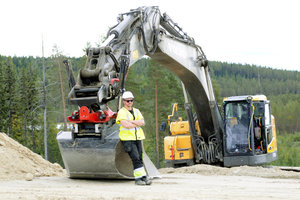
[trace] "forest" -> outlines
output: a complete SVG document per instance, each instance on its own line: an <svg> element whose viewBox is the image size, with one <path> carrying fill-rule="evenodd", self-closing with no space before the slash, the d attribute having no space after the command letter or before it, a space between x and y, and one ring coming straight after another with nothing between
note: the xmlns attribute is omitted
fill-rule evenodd
<svg viewBox="0 0 300 200"><path fill-rule="evenodd" d="M63 165L56 140L56 135L60 129L67 129L64 124L67 116L77 109L76 106L68 104L67 96L70 90L68 83L68 78L62 61L68 59L72 65L75 76L85 63L86 56L78 58L71 57L67 58L58 51L50 57L45 58L37 57L12 57L0 56L0 131L5 133L33 151L45 157L45 148L44 127L47 131L47 157L49 161ZM298 115L300 111L300 72L274 69L267 67L243 64L210 61L209 65L210 73L212 79L216 97L220 106L224 97L236 95L244 95L265 94L271 102L272 113L275 117L278 141L278 150L279 158L272 165L300 166L300 119ZM149 58L143 58L130 68L126 83L125 88L133 92L135 96L135 102L134 106L140 109L145 119L146 123L144 130L147 138L144 143L146 151L152 161L156 164L156 156L159 156L159 166L164 167L163 138L168 135L168 131L159 131L159 151L156 150L156 131L161 122L166 122L171 110L172 103L179 103L179 114L186 121L186 115L183 107L184 99L180 81L175 75ZM155 112L155 99L157 95L157 101L158 113ZM46 122L44 125L44 111L46 107ZM43 67L45 74L45 79L43 79ZM158 123L155 122L157 113ZM112 106L112 110L116 109Z"/></svg>

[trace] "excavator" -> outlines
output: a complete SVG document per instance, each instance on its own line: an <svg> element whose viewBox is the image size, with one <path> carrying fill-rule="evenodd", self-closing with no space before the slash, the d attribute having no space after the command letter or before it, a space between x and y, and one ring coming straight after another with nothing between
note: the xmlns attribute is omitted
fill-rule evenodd
<svg viewBox="0 0 300 200"><path fill-rule="evenodd" d="M76 82L73 75L72 68L67 60L65 63L69 77L70 92L68 96L69 103L79 106L68 119L73 125L72 131L60 131L57 135L57 139L65 167L70 178L102 178L133 179L132 164L129 156L125 153L118 137L120 127L116 123L117 110L121 108L121 96L125 90L125 81L130 67L144 56L148 56L178 76L181 81L185 93L189 95L191 101L186 100L185 107L187 113L191 136L191 144L194 162L213 164L226 162L226 166L248 164L244 162L239 162L240 154L233 153L223 150L228 142L224 143L228 138L225 134L226 126L221 115L214 95L212 83L209 73L208 61L201 47L195 43L194 39L184 32L182 28L169 17L166 13L162 14L157 6L141 7L119 15L117 24L108 31L107 38L100 47L87 49L87 57L85 66L80 70ZM158 171L145 152L144 154L145 169L150 177L160 177ZM250 138L252 150L247 152L255 159L258 155L254 154L254 139ZM199 131L195 128L195 115L197 119ZM115 100L115 112L110 107ZM274 150L272 158L276 157L278 151ZM250 112L251 107L248 106Z"/></svg>
<svg viewBox="0 0 300 200"><path fill-rule="evenodd" d="M224 124L225 128L223 138L223 160L222 165L228 167L246 165L259 165L271 162L277 159L277 144L275 122L275 118L271 113L270 102L265 95L246 95L242 96L236 96L224 98L223 102ZM194 117L195 127L196 133L192 133L189 125L189 121L183 121L182 117L178 117L177 107L177 103L172 105L172 111L168 118L169 131L170 135L164 138L164 149L166 166L171 167L189 166L195 164L197 158L194 154L192 140L196 140L198 145L197 149L203 163L214 164L214 153L213 143L206 145L202 136L197 118Z"/></svg>

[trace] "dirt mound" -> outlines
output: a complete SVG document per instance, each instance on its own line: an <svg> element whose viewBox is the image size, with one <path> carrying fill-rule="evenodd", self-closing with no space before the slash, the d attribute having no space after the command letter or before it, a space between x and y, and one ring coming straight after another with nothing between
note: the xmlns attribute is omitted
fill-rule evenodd
<svg viewBox="0 0 300 200"><path fill-rule="evenodd" d="M165 168L159 169L160 174L175 173L192 173L210 176L211 175L232 176L252 176L266 178L289 178L300 179L300 174L299 172L287 171L282 170L278 167L275 167L275 166L267 168L259 166L244 166L228 168L208 165L200 164L188 167L176 168Z"/></svg>
<svg viewBox="0 0 300 200"><path fill-rule="evenodd" d="M39 155L31 151L3 133L0 133L0 180L5 180L20 179L31 180L35 177L46 176L65 176L65 172L61 166L57 163L53 164L48 161L44 159Z"/></svg>

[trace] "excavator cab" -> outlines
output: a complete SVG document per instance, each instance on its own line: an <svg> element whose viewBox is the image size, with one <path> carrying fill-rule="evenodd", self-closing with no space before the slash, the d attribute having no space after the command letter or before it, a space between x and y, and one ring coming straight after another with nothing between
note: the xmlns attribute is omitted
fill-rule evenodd
<svg viewBox="0 0 300 200"><path fill-rule="evenodd" d="M248 136L250 121L250 112L251 104L250 106L248 102L231 102L227 104L226 105L225 111L226 115L226 119L227 119L225 124L226 136L226 150L228 153L239 154L246 154L250 151L249 144L249 134Z"/></svg>
<svg viewBox="0 0 300 200"><path fill-rule="evenodd" d="M256 95L254 96L238 96L225 98L223 103L224 113L224 139L223 137L224 145L224 166L256 165L267 163L277 159L277 152L276 137L275 122L274 118L271 114L270 103L264 95Z"/></svg>

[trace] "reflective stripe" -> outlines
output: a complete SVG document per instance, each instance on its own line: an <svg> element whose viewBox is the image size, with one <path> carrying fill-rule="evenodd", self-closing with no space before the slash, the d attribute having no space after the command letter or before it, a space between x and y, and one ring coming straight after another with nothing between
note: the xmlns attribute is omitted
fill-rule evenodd
<svg viewBox="0 0 300 200"><path fill-rule="evenodd" d="M139 112L135 113L135 115L138 120L139 116ZM135 109L134 108L134 110L135 110Z"/></svg>
<svg viewBox="0 0 300 200"><path fill-rule="evenodd" d="M145 167L141 167L139 168L133 170L135 171L133 171L135 179L142 178L140 177L146 176L146 172L144 168Z"/></svg>
<svg viewBox="0 0 300 200"><path fill-rule="evenodd" d="M132 131L136 129L137 130L141 128L139 127L129 129L122 127L120 130L124 131L122 130L131 131Z"/></svg>
<svg viewBox="0 0 300 200"><path fill-rule="evenodd" d="M130 119L129 112L125 112L127 113L127 117L129 121Z"/></svg>

